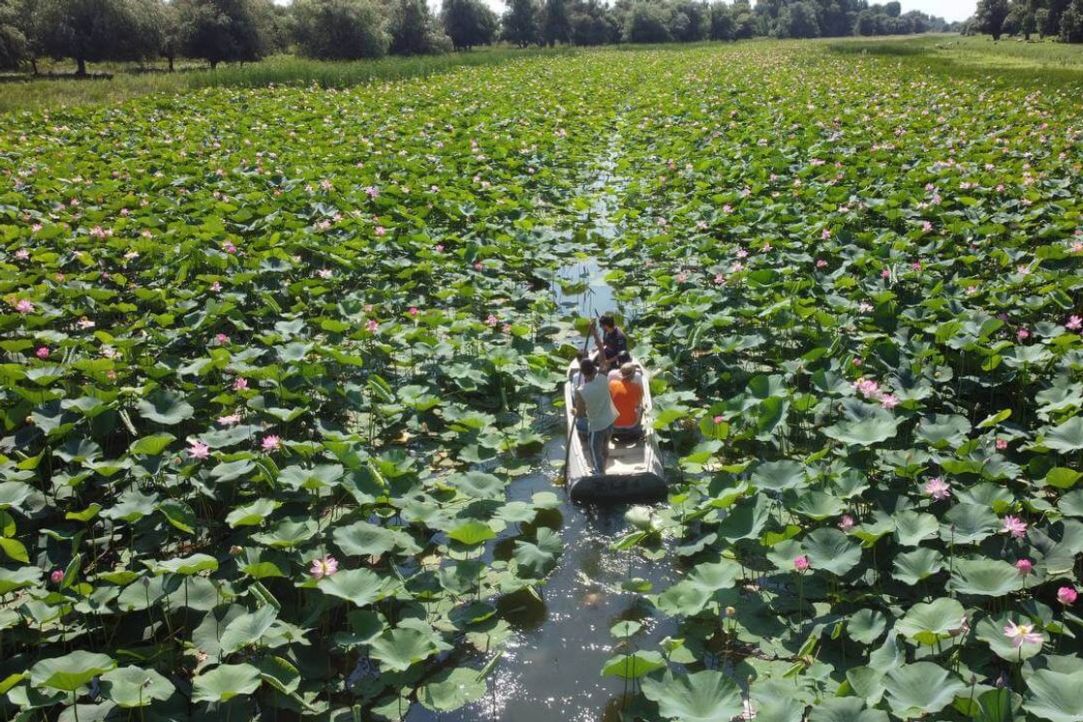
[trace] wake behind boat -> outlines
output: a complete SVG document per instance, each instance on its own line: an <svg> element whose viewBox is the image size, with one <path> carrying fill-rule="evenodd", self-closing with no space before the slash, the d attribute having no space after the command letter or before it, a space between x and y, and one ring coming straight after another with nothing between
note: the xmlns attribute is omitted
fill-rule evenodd
<svg viewBox="0 0 1083 722"><path fill-rule="evenodd" d="M587 457L585 436L575 429L574 397L580 374L578 361L573 361L568 365L565 386L565 402L569 439L567 482L568 492L573 500L590 501L612 501L657 499L665 496L667 489L657 438L652 426L652 404L649 386L649 374L642 365L634 361L643 390L641 422L642 433L638 439L624 441L616 435L610 442L610 455L603 474L596 474Z"/></svg>

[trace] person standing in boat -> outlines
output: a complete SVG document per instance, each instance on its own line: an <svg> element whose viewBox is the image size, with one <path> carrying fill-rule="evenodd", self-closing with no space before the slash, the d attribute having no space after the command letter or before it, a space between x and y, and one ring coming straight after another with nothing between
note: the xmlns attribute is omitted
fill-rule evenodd
<svg viewBox="0 0 1083 722"><path fill-rule="evenodd" d="M627 337L617 325L612 315L607 314L600 317L599 322L602 328L603 333L600 339L596 327L592 321L591 327L598 345L602 351L604 360L603 371L632 361L628 348Z"/></svg>
<svg viewBox="0 0 1083 722"><path fill-rule="evenodd" d="M579 419L585 419L587 438L586 449L588 460L596 474L604 474L608 461L610 439L618 413L611 396L608 382L604 373L600 374L596 363L590 358L580 361L580 374L581 382L575 391L574 400L578 427L582 430Z"/></svg>
<svg viewBox="0 0 1083 722"><path fill-rule="evenodd" d="M637 366L629 361L621 366L615 379L611 376L608 382L610 392L614 405L618 412L618 417L614 423L613 434L618 440L638 440L642 433L641 422L642 404L644 393L641 379L637 374Z"/></svg>

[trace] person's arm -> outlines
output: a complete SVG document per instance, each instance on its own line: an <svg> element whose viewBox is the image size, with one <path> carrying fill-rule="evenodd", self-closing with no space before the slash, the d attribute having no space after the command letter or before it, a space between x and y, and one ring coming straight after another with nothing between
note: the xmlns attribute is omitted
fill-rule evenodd
<svg viewBox="0 0 1083 722"><path fill-rule="evenodd" d="M577 389L574 394L574 417L581 417L586 415L585 403L579 391Z"/></svg>
<svg viewBox="0 0 1083 722"><path fill-rule="evenodd" d="M608 372L609 365L604 344L598 330L596 321L592 320L590 324L590 331L595 339L598 350L599 361L601 370L604 373Z"/></svg>

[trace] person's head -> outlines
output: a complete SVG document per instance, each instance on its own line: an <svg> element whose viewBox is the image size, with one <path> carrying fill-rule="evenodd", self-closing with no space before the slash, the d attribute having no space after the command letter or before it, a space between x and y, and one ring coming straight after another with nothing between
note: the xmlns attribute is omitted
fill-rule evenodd
<svg viewBox="0 0 1083 722"><path fill-rule="evenodd" d="M608 331L612 330L616 327L616 323L614 317L607 314L600 317L599 322L602 327Z"/></svg>
<svg viewBox="0 0 1083 722"><path fill-rule="evenodd" d="M588 358L582 360L580 363L580 371L585 380L589 381L596 375L597 369L596 363L592 359Z"/></svg>
<svg viewBox="0 0 1083 722"><path fill-rule="evenodd" d="M635 364L631 362L623 364L620 368L620 372L623 379L627 380L631 380L635 377L636 369Z"/></svg>

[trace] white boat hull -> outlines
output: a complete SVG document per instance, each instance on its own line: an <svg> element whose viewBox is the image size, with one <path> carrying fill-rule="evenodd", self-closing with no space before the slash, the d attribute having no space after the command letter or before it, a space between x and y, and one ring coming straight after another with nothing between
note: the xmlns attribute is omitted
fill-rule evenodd
<svg viewBox="0 0 1083 722"><path fill-rule="evenodd" d="M668 491L656 435L652 427L652 405L647 371L640 365L642 385L644 389L642 423L643 436L633 444L616 440L610 441L610 455L604 474L596 474L587 459L584 436L573 430L575 425L574 408L574 393L579 371L578 362L574 361L568 366L565 388L566 420L570 443L567 477L568 492L573 500L588 501L610 501L663 499Z"/></svg>

